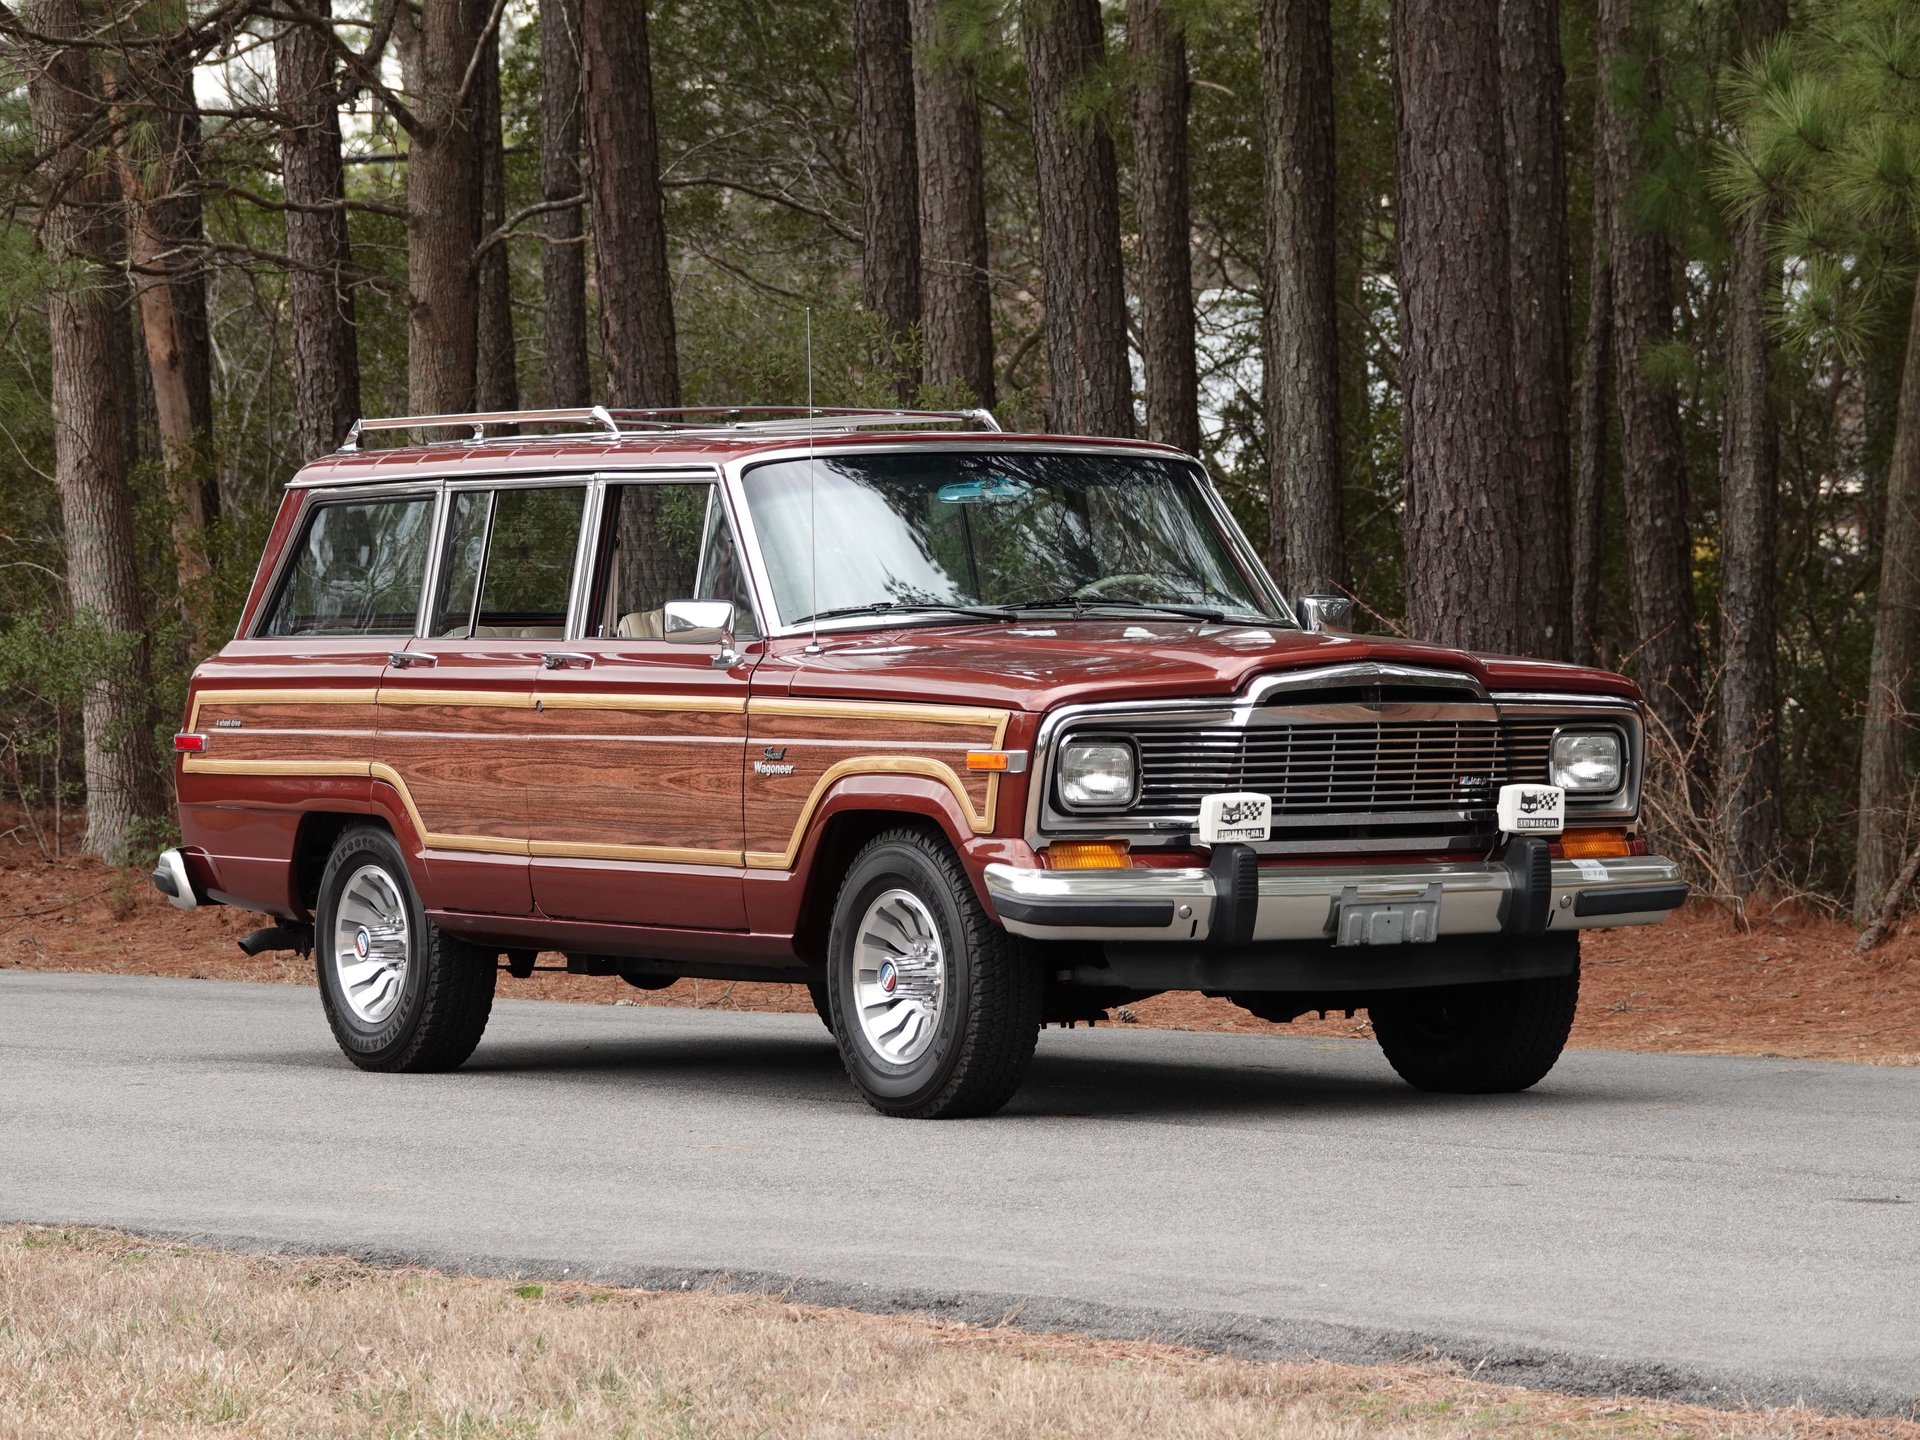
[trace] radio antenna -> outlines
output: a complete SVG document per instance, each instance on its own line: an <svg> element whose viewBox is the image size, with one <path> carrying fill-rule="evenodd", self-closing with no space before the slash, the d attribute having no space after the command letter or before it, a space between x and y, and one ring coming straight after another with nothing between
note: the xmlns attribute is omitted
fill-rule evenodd
<svg viewBox="0 0 1920 1440"><path fill-rule="evenodd" d="M811 639L803 652L808 655L817 655L823 652L818 637L818 581L814 438L815 423L813 351L811 333L811 306L805 309L805 356L808 418L807 429L807 457L809 513L810 591L809 616L812 626Z"/></svg>

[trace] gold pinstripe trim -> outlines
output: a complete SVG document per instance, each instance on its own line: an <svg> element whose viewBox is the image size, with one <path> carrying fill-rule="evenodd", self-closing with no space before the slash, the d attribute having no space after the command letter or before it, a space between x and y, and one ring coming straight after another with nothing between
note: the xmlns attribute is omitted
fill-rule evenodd
<svg viewBox="0 0 1920 1440"><path fill-rule="evenodd" d="M996 773L988 776L985 811L978 811L954 769L943 762L917 757L868 756L843 760L830 767L819 777L799 815L784 852L745 852L745 867L756 869L792 869L811 821L831 786L850 775L882 773L916 774L944 782L960 805L974 834L987 834L993 829L998 797L999 777Z"/></svg>
<svg viewBox="0 0 1920 1440"><path fill-rule="evenodd" d="M496 691L414 688L401 688L382 686L378 694L378 703L382 705L411 706L441 705L480 708L534 709L534 691Z"/></svg>
<svg viewBox="0 0 1920 1440"><path fill-rule="evenodd" d="M668 696L622 697L586 692L540 693L535 697L545 709L586 709L640 712L668 712L742 714L748 709L745 699L702 696L679 698Z"/></svg>

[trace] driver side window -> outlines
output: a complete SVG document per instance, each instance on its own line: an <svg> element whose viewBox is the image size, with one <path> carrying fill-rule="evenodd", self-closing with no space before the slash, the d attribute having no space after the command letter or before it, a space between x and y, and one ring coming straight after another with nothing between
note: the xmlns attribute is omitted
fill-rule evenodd
<svg viewBox="0 0 1920 1440"><path fill-rule="evenodd" d="M712 483L616 484L608 487L593 635L608 639L661 640L664 636L664 610L668 601L695 599L724 600L734 604L736 639L759 638L739 553L715 487Z"/></svg>

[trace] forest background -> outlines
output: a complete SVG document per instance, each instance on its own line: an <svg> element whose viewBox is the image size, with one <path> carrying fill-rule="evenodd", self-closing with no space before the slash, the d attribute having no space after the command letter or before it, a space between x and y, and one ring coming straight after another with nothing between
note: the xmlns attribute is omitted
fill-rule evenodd
<svg viewBox="0 0 1920 1440"><path fill-rule="evenodd" d="M141 858L167 836L167 746L192 664L230 633L280 491L302 460L337 445L356 416L542 407L804 402L807 328L820 404L990 405L1006 427L1152 436L1198 452L1288 592L1352 592L1370 629L1624 668L1646 689L1657 746L1649 828L1704 890L1741 908L1792 897L1870 918L1897 903L1919 857L1912 676L1920 653L1920 10L1905 0L475 0L471 0L40 0L0 6L0 767L29 842L58 849L61 812L85 807L87 848L116 862Z"/></svg>

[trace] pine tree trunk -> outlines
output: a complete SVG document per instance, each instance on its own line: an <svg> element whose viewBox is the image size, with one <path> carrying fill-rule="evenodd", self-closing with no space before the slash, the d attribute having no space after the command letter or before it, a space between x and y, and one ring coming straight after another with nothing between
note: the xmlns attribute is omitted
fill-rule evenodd
<svg viewBox="0 0 1920 1440"><path fill-rule="evenodd" d="M1132 100L1139 235L1138 285L1148 438L1197 454L1200 444L1188 170L1189 79L1184 39L1163 0L1129 0L1127 15L1128 45L1133 74Z"/></svg>
<svg viewBox="0 0 1920 1440"><path fill-rule="evenodd" d="M325 37L308 25L288 23L273 38L278 106L289 119L280 141L286 217L296 420L301 456L309 459L337 448L360 411L360 379L338 111L333 97L334 68ZM325 20L331 15L331 0L302 0L309 12Z"/></svg>
<svg viewBox="0 0 1920 1440"><path fill-rule="evenodd" d="M1738 224L1728 280L1727 396L1721 470L1721 664L1717 770L1720 825L1727 871L1742 895L1765 886L1777 853L1779 761L1777 726L1775 558L1778 499L1778 427L1770 400L1768 318L1781 284L1779 265L1768 254L1768 212L1760 205ZM1785 29L1786 0L1753 0L1741 14L1741 45L1750 57Z"/></svg>
<svg viewBox="0 0 1920 1440"><path fill-rule="evenodd" d="M1125 436L1134 432L1118 211L1118 182L1113 140L1103 124L1073 113L1105 58L1100 0L1021 0L1020 12L1032 107L1053 429L1062 433Z"/></svg>
<svg viewBox="0 0 1920 1440"><path fill-rule="evenodd" d="M158 100L158 132L166 150L172 185L151 209L170 258L174 334L187 395L198 465L196 476L200 512L208 526L218 520L222 509L218 478L212 463L214 422L212 356L205 254L206 245L201 178L202 124L194 92L191 55L166 53L155 77Z"/></svg>
<svg viewBox="0 0 1920 1440"><path fill-rule="evenodd" d="M680 404L680 383L663 196L659 180L658 141L644 4L624 5L615 0L580 0L581 40L585 74L585 128L592 182L594 252L609 400L620 407L671 407Z"/></svg>
<svg viewBox="0 0 1920 1440"><path fill-rule="evenodd" d="M1637 652L1635 667L1652 712L1696 770L1701 759L1695 744L1701 705L1699 638L1694 623L1687 480L1676 389L1649 369L1653 352L1673 339L1674 263L1667 241L1638 220L1632 205L1633 188L1650 165L1642 139L1642 116L1628 105L1614 81L1635 40L1632 0L1599 0L1600 115L1597 122L1606 156L1610 242L1613 269L1615 380L1619 414L1629 582ZM1645 102L1650 110L1659 107L1658 75L1650 61L1645 70Z"/></svg>
<svg viewBox="0 0 1920 1440"><path fill-rule="evenodd" d="M1336 274L1333 68L1330 0L1263 0L1260 19L1261 131L1264 154L1264 381L1269 493L1269 565L1287 595L1344 592L1349 584L1345 551L1340 435Z"/></svg>
<svg viewBox="0 0 1920 1440"><path fill-rule="evenodd" d="M1578 451L1573 480L1572 547L1572 614L1573 658L1586 664L1601 660L1600 612L1603 527L1602 499L1607 476L1608 422L1612 409L1611 376L1613 292L1603 155L1597 148L1593 155L1593 205L1586 321L1577 394Z"/></svg>
<svg viewBox="0 0 1920 1440"><path fill-rule="evenodd" d="M974 61L947 53L953 41L942 18L948 0L912 0L916 128L920 198L923 323L927 381L933 385L962 385L980 405L991 409L996 400L982 126Z"/></svg>
<svg viewBox="0 0 1920 1440"><path fill-rule="evenodd" d="M1398 277L1401 297L1405 537L1408 627L1416 636L1479 650L1511 652L1520 645L1520 531L1517 523L1513 456L1514 410L1506 181L1500 99L1498 0L1399 0L1393 18L1399 185Z"/></svg>
<svg viewBox="0 0 1920 1440"><path fill-rule="evenodd" d="M161 772L150 742L151 669L134 544L127 427L117 383L128 371L130 336L112 212L118 197L110 168L87 149L85 137L103 106L94 50L68 47L34 56L27 96L37 143L49 156L40 225L42 247L63 272L47 303L56 479L66 546L68 599L76 622L97 632L107 650L83 703L84 760L88 810L85 849L116 864L129 860L141 823L157 819L165 808ZM44 0L29 12L29 26L44 34L71 34L82 30L82 7L69 0Z"/></svg>
<svg viewBox="0 0 1920 1440"><path fill-rule="evenodd" d="M505 240L490 245L476 260L476 406L483 411L504 411L520 408L512 309L510 254ZM475 86L476 127L480 148L482 236L487 238L504 225L506 214L504 141L502 137L498 34L487 42Z"/></svg>
<svg viewBox="0 0 1920 1440"><path fill-rule="evenodd" d="M418 10L418 33L403 51L408 62L406 81L420 124L410 135L407 167L409 355L409 404L414 413L460 413L475 409L478 310L474 255L480 236L482 181L477 109L473 94L460 95L462 82L488 15L482 0L433 0Z"/></svg>
<svg viewBox="0 0 1920 1440"><path fill-rule="evenodd" d="M1913 734L1909 698L1916 662L1920 657L1920 286L1915 287L1888 479L1881 569L1871 662L1869 695L1863 734L1854 914L1862 924L1873 916L1900 862L1900 849L1912 785L1908 759Z"/></svg>
<svg viewBox="0 0 1920 1440"><path fill-rule="evenodd" d="M585 285L586 267L581 206L567 206L546 212L542 218L543 321L546 356L547 404L554 407L579 407L590 403ZM540 29L542 49L541 190L543 202L551 204L582 193L580 161L582 97L577 0L540 0Z"/></svg>
<svg viewBox="0 0 1920 1440"><path fill-rule="evenodd" d="M1506 145L1515 392L1515 456L1517 516L1521 531L1521 653L1559 660L1571 660L1570 469L1570 271L1563 119L1564 77L1560 52L1558 0L1501 0L1499 17L1504 141Z"/></svg>
<svg viewBox="0 0 1920 1440"><path fill-rule="evenodd" d="M864 204L862 276L867 308L880 319L893 354L889 367L899 369L898 392L903 403L911 403L918 386L919 366L899 362L910 357L921 319L921 257L911 25L908 0L852 0L852 29Z"/></svg>

